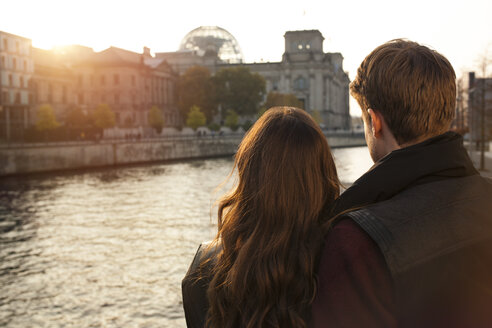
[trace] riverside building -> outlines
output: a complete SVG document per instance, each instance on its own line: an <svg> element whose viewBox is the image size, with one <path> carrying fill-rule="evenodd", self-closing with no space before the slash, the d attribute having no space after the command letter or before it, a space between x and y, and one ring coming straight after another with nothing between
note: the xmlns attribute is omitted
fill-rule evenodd
<svg viewBox="0 0 492 328"><path fill-rule="evenodd" d="M32 96L30 88L32 75L34 69L31 50L31 40L20 36L0 31L0 140L9 140L22 138L24 129L28 127L30 120L30 106L32 102Z"/></svg>
<svg viewBox="0 0 492 328"><path fill-rule="evenodd" d="M300 101L308 112L318 111L324 126L330 129L350 129L349 96L349 78L347 73L343 71L343 56L339 53L324 53L323 48L324 37L319 30L289 31L285 33L285 49L281 62L251 63L244 63L242 52L236 39L224 29L216 26L204 26L193 30L184 37L177 52L156 53L156 58L163 58L178 72L182 74L189 68L196 65L205 66L213 73L223 68L233 65L242 65L266 78L266 92L293 93Z"/></svg>
<svg viewBox="0 0 492 328"><path fill-rule="evenodd" d="M152 57L149 48L145 48L142 54L114 47L88 56L72 65L72 70L75 75L76 95L76 105L88 112L95 109L97 105L103 103L108 104L115 113L117 126L129 127L142 126L148 126L147 115L152 106L157 106L162 112L165 124L169 126L178 126L181 122L175 99L175 87L177 76L165 60Z"/></svg>
<svg viewBox="0 0 492 328"><path fill-rule="evenodd" d="M149 128L148 112L152 106L157 106L162 113L166 127L182 126L183 120L177 108L176 84L180 74L195 65L206 66L213 74L222 68L238 65L242 65L266 78L266 92L292 93L300 100L306 110L312 114L316 111L325 127L332 130L350 128L348 76L343 70L343 56L339 53L324 53L323 48L323 36L318 30L290 31L285 33L285 49L281 62L244 63L243 53L236 39L224 29L215 26L197 28L187 34L176 52L156 53L153 57L148 48L138 53L114 47L98 52L90 48L77 45L44 50L32 47L30 39L0 31L0 140L22 140L24 130L35 124L37 109L46 103L53 108L57 120L63 124L69 110L79 107L88 115L100 104L108 104L115 113L117 128Z"/></svg>
<svg viewBox="0 0 492 328"><path fill-rule="evenodd" d="M33 107L31 110L31 117L35 117L35 111L37 107L43 104L49 104L53 109L57 120L63 122L68 112L75 102L75 90L76 90L74 73L65 62L62 56L54 51L45 50L33 47L32 52L33 62L35 63L34 72L32 80L32 91L34 98Z"/></svg>
<svg viewBox="0 0 492 328"><path fill-rule="evenodd" d="M487 146L492 137L492 78L480 78L476 77L475 72L469 72L468 77L468 118L471 141L475 142L478 148L479 143L482 141L482 129L483 131L483 137Z"/></svg>

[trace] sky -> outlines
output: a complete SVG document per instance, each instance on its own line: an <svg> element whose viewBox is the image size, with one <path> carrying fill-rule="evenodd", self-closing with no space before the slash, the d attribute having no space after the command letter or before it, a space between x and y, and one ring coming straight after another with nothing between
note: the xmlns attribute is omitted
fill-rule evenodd
<svg viewBox="0 0 492 328"><path fill-rule="evenodd" d="M324 52L341 52L344 58L344 70L348 72L350 80L354 78L358 66L365 56L377 46L391 39L406 38L427 45L445 55L453 65L458 76L477 68L479 58L488 52L488 56L492 59L492 0L445 1L427 0L402 1L396 0L340 0L336 1L318 0L269 0L228 1L222 0L140 0L136 1L120 0L87 0L83 1L63 0L0 0L1 11L0 30L30 38L34 46L46 49L56 46L75 44L88 46L98 51L114 46L142 53L143 46L150 47L152 52L176 51L183 37L194 28L201 26L219 26L230 32L236 39L242 49L246 62L280 61L284 50L284 33L291 30L319 29L324 37ZM351 100L351 115L359 115L359 109L355 101Z"/></svg>

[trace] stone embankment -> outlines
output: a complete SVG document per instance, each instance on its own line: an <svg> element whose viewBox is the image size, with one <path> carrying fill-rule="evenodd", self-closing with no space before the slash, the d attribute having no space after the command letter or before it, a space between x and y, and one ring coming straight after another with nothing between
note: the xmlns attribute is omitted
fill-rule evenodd
<svg viewBox="0 0 492 328"><path fill-rule="evenodd" d="M20 144L0 145L0 176L18 175L30 173L88 168L157 162L226 156L230 156L235 153L243 135L238 133L224 136L201 136L162 138L134 140L105 140L97 142L76 142ZM338 134L327 136L331 147L345 147L366 145L362 135Z"/></svg>

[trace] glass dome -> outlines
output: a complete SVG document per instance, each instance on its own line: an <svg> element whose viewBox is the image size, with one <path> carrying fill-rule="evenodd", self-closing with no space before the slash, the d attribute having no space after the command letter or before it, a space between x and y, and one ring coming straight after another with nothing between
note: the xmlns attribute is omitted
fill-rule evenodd
<svg viewBox="0 0 492 328"><path fill-rule="evenodd" d="M237 41L234 36L224 29L216 26L201 26L189 32L183 39L180 46L179 51L195 51L198 55L203 56L208 53L216 53L221 60L228 63L243 63L243 54Z"/></svg>

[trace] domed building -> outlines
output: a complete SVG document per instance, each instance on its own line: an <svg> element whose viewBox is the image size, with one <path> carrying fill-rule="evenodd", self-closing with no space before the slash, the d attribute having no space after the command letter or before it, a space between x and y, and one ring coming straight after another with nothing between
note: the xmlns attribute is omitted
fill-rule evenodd
<svg viewBox="0 0 492 328"><path fill-rule="evenodd" d="M225 29L215 26L203 26L190 31L183 39L177 52L157 53L155 57L165 59L174 70L180 74L184 73L188 68L197 65L207 67L213 74L222 68L238 65L242 65L263 76L266 81L266 92L276 92L295 95L303 105L304 109L311 113L318 112L322 123L328 130L350 129L349 96L349 76L343 69L343 56L339 52L327 53L323 51L324 38L319 30L287 31L284 36L285 40L285 50L281 62L244 63L241 49L236 39Z"/></svg>
<svg viewBox="0 0 492 328"><path fill-rule="evenodd" d="M199 56L216 55L223 62L232 64L243 63L243 55L240 47L234 36L224 29L217 26L201 26L189 32L183 39L178 51L182 52L189 51L195 52Z"/></svg>
<svg viewBox="0 0 492 328"><path fill-rule="evenodd" d="M208 67L213 73L216 66L222 64L239 64L243 63L243 54L238 42L231 33L221 27L215 26L201 26L186 34L180 44L178 51L174 52L156 53L156 58L164 58L178 73L182 74L189 68L196 65Z"/></svg>

